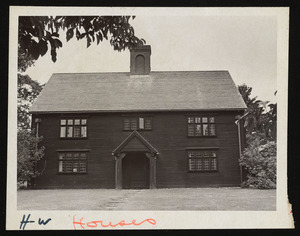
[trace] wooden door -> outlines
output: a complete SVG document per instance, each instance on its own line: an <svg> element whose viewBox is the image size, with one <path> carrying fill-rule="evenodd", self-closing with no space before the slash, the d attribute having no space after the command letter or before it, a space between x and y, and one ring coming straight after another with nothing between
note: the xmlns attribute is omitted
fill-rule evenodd
<svg viewBox="0 0 300 236"><path fill-rule="evenodd" d="M149 170L150 166L149 164L149 160L146 156L145 153L135 152L131 152L133 153L127 153L125 157L123 158L122 162L123 188L128 189L140 189L149 188Z"/></svg>

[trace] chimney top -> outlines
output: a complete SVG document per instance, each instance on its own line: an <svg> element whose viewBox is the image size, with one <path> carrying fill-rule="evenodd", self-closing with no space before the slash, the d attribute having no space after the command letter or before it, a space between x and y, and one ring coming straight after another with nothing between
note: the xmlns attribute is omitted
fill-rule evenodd
<svg viewBox="0 0 300 236"><path fill-rule="evenodd" d="M151 46L149 45L145 45L141 46L136 47L138 48L132 49L130 51L130 74L133 75L149 75L151 70L150 64Z"/></svg>

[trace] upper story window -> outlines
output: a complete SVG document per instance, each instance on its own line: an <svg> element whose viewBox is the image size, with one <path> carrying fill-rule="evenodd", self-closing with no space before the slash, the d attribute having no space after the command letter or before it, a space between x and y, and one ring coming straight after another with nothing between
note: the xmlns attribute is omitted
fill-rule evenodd
<svg viewBox="0 0 300 236"><path fill-rule="evenodd" d="M200 171L198 172L207 171L217 171L217 155L216 151L202 150L200 151L197 150L193 151L188 151L188 157L189 171Z"/></svg>
<svg viewBox="0 0 300 236"><path fill-rule="evenodd" d="M215 117L211 117L203 116L204 117L196 116L190 116L187 118L188 128L188 136L214 136L216 135L215 126Z"/></svg>
<svg viewBox="0 0 300 236"><path fill-rule="evenodd" d="M60 122L60 137L63 138L86 138L87 136L87 119L81 119L77 118L75 119L61 119Z"/></svg>
<svg viewBox="0 0 300 236"><path fill-rule="evenodd" d="M149 117L127 117L123 119L123 130L129 131L138 130L152 130L152 119Z"/></svg>

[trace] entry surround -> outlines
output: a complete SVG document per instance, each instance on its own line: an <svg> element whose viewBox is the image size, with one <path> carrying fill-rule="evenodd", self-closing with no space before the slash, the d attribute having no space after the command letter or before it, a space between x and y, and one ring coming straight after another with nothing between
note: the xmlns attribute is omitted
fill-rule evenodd
<svg viewBox="0 0 300 236"><path fill-rule="evenodd" d="M156 160L159 154L157 150L140 134L135 130L115 149L112 153L115 159L115 188L118 189L122 189L123 187L122 164L122 160L126 155L129 151L132 152L137 151L141 152L141 151L145 153L146 157L150 160L150 168L149 185L150 189L155 189L156 187ZM135 146L130 145L131 142L135 144Z"/></svg>

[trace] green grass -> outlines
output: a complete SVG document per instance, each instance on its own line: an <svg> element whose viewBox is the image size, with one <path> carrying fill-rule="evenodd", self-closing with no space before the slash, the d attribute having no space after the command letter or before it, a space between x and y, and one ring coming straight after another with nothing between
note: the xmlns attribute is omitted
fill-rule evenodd
<svg viewBox="0 0 300 236"><path fill-rule="evenodd" d="M222 211L226 210L233 211L242 211L246 210L251 211L276 210L276 190L240 189L242 188L175 188L173 189L137 190L92 189L44 190L18 190L17 194L18 210L111 210L201 210L206 211L215 210Z"/></svg>

